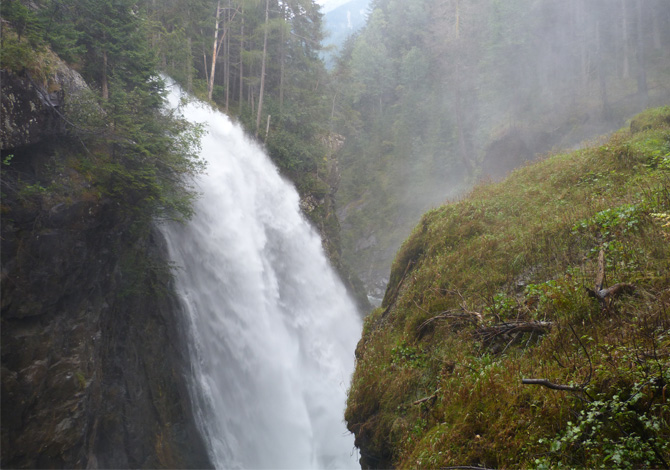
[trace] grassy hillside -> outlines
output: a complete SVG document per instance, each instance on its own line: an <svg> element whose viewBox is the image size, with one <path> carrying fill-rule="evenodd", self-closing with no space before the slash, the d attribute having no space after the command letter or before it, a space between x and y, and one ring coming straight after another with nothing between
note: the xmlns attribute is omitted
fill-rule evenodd
<svg viewBox="0 0 670 470"><path fill-rule="evenodd" d="M355 433L364 467L433 468L470 465L503 468L590 467L668 467L670 463L670 294L670 106L645 112L609 139L577 152L554 155L518 170L501 183L476 187L468 197L427 213L397 254L383 305L367 318L357 352L357 365L349 395L346 416L349 429ZM522 383L522 379L543 379L561 389Z"/></svg>

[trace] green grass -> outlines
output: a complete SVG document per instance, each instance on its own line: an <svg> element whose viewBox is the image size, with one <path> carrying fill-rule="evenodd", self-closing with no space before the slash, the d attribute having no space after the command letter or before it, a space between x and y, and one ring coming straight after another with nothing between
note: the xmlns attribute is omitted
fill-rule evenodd
<svg viewBox="0 0 670 470"><path fill-rule="evenodd" d="M670 331L670 106L645 112L609 139L575 152L554 155L515 171L502 183L478 186L464 199L428 212L397 253L383 306L366 319L345 416L368 465L404 468L434 468L462 465L481 465L498 468L613 467L667 467L670 462ZM618 296L605 307L586 291L594 288L600 250L605 252L606 287L625 282L636 286L633 293ZM552 321L550 333L482 334L483 329L512 321ZM542 378L581 389L577 393L521 384L522 378Z"/></svg>

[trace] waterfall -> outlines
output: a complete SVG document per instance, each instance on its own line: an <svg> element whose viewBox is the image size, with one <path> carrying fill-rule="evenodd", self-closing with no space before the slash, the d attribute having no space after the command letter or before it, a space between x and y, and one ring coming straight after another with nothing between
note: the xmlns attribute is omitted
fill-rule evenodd
<svg viewBox="0 0 670 470"><path fill-rule="evenodd" d="M282 178L267 156L228 117L195 100L180 104L181 92L175 85L168 100L190 121L203 124L207 133L202 140L201 154L208 164L207 172L197 181L202 196L195 204L195 216L187 224L166 224L162 227L172 262L178 266L175 275L176 288L187 317L192 372L190 387L197 422L209 448L211 460L217 468L352 468L358 466L351 436L343 423L346 392L353 369L353 354L361 326L355 307L325 257L319 236L300 214L298 192Z"/></svg>

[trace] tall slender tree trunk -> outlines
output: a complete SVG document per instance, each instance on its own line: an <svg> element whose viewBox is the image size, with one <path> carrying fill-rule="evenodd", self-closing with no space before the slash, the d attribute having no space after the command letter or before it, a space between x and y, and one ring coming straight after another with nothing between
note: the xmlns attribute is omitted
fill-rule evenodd
<svg viewBox="0 0 670 470"><path fill-rule="evenodd" d="M643 0L637 0L637 51L636 55L637 59L637 77L638 93L643 107L647 107L648 99L648 90L646 72L646 54L644 37L643 12L644 14Z"/></svg>
<svg viewBox="0 0 670 470"><path fill-rule="evenodd" d="M269 24L269 0L266 0L265 21L265 25L264 40L262 60L260 86L258 108L257 112L256 127L256 136L258 138L261 119L263 103L265 83L266 60L267 56L268 22Z"/></svg>
<svg viewBox="0 0 670 470"><path fill-rule="evenodd" d="M285 65L286 51L285 43L284 30L282 27L281 34L280 57L280 72L279 95L279 114L281 119L282 114L284 94L284 87ZM286 21L285 3L282 3L282 18Z"/></svg>
<svg viewBox="0 0 670 470"><path fill-rule="evenodd" d="M227 30L231 25L231 0L228 0L227 23L226 29L223 34L227 36L224 43L224 75L225 97L225 111L227 114L229 109L230 89L230 35L227 35Z"/></svg>
<svg viewBox="0 0 670 470"><path fill-rule="evenodd" d="M626 79L630 78L630 64L629 60L630 54L630 47L629 40L630 42L628 27L628 23L626 5L626 0L620 0L621 14L622 20L623 52L623 64L622 77Z"/></svg>
<svg viewBox="0 0 670 470"><path fill-rule="evenodd" d="M103 49L103 61L102 78L101 83L102 93L102 97L105 101L109 99L108 72L107 73L108 66L108 58L107 51Z"/></svg>
<svg viewBox="0 0 670 470"><path fill-rule="evenodd" d="M461 60L459 56L455 64L456 72L456 78L455 99L458 137L461 159L467 171L469 176L473 175L475 170L474 165L469 154L469 147L466 135L464 114L462 102L461 73Z"/></svg>
<svg viewBox="0 0 670 470"><path fill-rule="evenodd" d="M607 91L606 74L602 49L602 31L601 24L598 20L596 24L597 44L597 50L598 76L602 109L601 109L602 117L607 120L611 115L611 111L608 99Z"/></svg>
<svg viewBox="0 0 670 470"><path fill-rule="evenodd" d="M192 94L193 82L193 59L192 42L192 38L189 36L187 39L187 60L185 65L184 63L187 80L187 91Z"/></svg>
<svg viewBox="0 0 670 470"><path fill-rule="evenodd" d="M211 63L211 67L209 76L208 89L208 99L211 100L213 95L213 91L215 74L217 58L218 46L219 27L220 21L221 2L222 1L218 0L217 4L217 8L215 18L215 29L213 43L213 48Z"/></svg>
<svg viewBox="0 0 670 470"><path fill-rule="evenodd" d="M460 1L456 0L455 21L455 26L456 40L460 39Z"/></svg>
<svg viewBox="0 0 670 470"><path fill-rule="evenodd" d="M239 77L239 114L243 113L242 112L243 104L243 89L244 67L244 57L243 59L244 51L244 12L242 9L242 15L240 31L240 54Z"/></svg>
<svg viewBox="0 0 670 470"><path fill-rule="evenodd" d="M583 3L580 1L575 1L576 27L576 37L582 37L579 41L580 49L581 79L581 88L583 93L586 94L588 90L589 68L589 64L587 46L587 41L589 38L589 34L587 34L584 7Z"/></svg>

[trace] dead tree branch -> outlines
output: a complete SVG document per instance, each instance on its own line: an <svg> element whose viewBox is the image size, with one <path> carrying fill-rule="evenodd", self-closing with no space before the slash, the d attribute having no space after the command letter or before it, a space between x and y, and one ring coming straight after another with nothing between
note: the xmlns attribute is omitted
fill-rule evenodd
<svg viewBox="0 0 670 470"><path fill-rule="evenodd" d="M533 385L540 385L549 388L553 390L568 391L574 392L581 391L581 388L577 387L558 384L553 383L546 379L522 379L522 384Z"/></svg>
<svg viewBox="0 0 670 470"><path fill-rule="evenodd" d="M530 322L511 322L485 327L480 327L477 331L478 335L490 340L498 336L519 333L528 333L547 334L551 329L554 323L545 321L534 321Z"/></svg>
<svg viewBox="0 0 670 470"><path fill-rule="evenodd" d="M632 284L626 283L618 283L608 288L603 288L605 281L605 269L606 265L605 260L605 252L602 248L599 253L598 266L594 289L586 288L588 295L597 299L604 310L608 310L612 299L621 294L634 292L636 287Z"/></svg>
<svg viewBox="0 0 670 470"><path fill-rule="evenodd" d="M436 399L438 395L438 394L441 389L438 388L432 395L422 398L413 402L412 404L415 405L419 405Z"/></svg>

